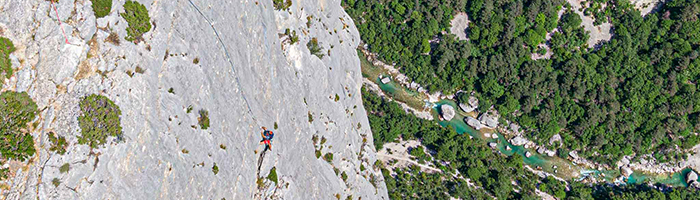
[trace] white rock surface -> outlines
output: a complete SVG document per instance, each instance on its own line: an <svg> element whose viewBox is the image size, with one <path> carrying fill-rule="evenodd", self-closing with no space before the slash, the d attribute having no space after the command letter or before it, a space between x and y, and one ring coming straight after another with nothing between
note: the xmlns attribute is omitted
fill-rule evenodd
<svg viewBox="0 0 700 200"><path fill-rule="evenodd" d="M479 130L483 128L484 127L481 123L481 122L474 118L469 116L468 115L465 119L466 123L470 126L477 130Z"/></svg>
<svg viewBox="0 0 700 200"><path fill-rule="evenodd" d="M455 111L453 107L449 105L445 104L443 105L440 106L440 107L444 120L448 121L455 117Z"/></svg>
<svg viewBox="0 0 700 200"><path fill-rule="evenodd" d="M621 167L620 170L621 170L621 174L626 177L629 177L633 172L631 168L626 166L625 167Z"/></svg>
<svg viewBox="0 0 700 200"><path fill-rule="evenodd" d="M523 145L529 142L527 139L522 136L517 136L515 137L510 139L509 142L513 145L518 146Z"/></svg>
<svg viewBox="0 0 700 200"><path fill-rule="evenodd" d="M532 153L528 151L528 152L525 153L525 157L529 158L530 156L531 158Z"/></svg>
<svg viewBox="0 0 700 200"><path fill-rule="evenodd" d="M451 22L451 24L450 33L455 34L459 40L468 40L467 31L468 26L470 22L468 17L466 13L457 13L453 18Z"/></svg>
<svg viewBox="0 0 700 200"><path fill-rule="evenodd" d="M381 81L383 84L387 84L387 83L391 82L391 79L389 77L385 77L381 79Z"/></svg>
<svg viewBox="0 0 700 200"><path fill-rule="evenodd" d="M688 184L689 183L697 182L698 178L698 174L694 171L690 171L687 175L687 176L686 180Z"/></svg>
<svg viewBox="0 0 700 200"><path fill-rule="evenodd" d="M149 11L153 27L138 44L125 41L127 23L120 16L125 0L114 0L111 13L106 18L94 19L89 1L62 0L57 4L58 16L71 44L67 45L49 1L0 0L0 34L12 40L18 50L12 55L23 62L13 62L17 73L2 90L26 90L36 102L41 112L37 120L40 128L31 131L38 149L33 161L11 169L14 176L2 182L10 189L0 191L3 199L334 199L337 193L344 199L351 194L356 199L389 199L381 173L371 167L376 158L372 137L360 94L361 76L356 50L360 38L351 18L341 9L339 0L319 1L295 1L288 11L273 11L272 1L211 0L173 1L139 0ZM96 149L77 144L79 105L80 97L94 93L106 95L122 109L123 139L110 138L106 144ZM258 171L260 126L273 127L275 122L279 125L273 143L274 151L267 152ZM46 134L51 130L69 140L68 153L61 155L50 152ZM330 163L316 158L312 135L328 138L321 153L334 153L334 160ZM305 45L314 36L329 54L321 59L310 54ZM212 127L206 130L197 129L198 109L208 109ZM267 180L260 190L256 183L258 176L265 177L274 166L279 178L279 188ZM277 36L287 28L298 31L300 42L290 45ZM122 39L119 46L104 41L112 30ZM349 178L345 182L334 173L334 168L347 173ZM57 167L69 162L72 170L61 174ZM145 71L128 76L126 71L133 71L138 67ZM55 188L50 181L56 177L62 183ZM218 175L211 172L214 162L219 167ZM327 98L337 94L342 98L336 102ZM311 27L307 27L307 16L313 16ZM307 113L313 114L314 122L307 121ZM191 113L185 112L190 105L196 110ZM369 181L375 176L376 187ZM174 94L167 91L173 87Z"/></svg>
<svg viewBox="0 0 700 200"><path fill-rule="evenodd" d="M497 115L491 115L487 113L483 113L478 118L480 122L490 128L495 128L497 127L499 123L498 120Z"/></svg>

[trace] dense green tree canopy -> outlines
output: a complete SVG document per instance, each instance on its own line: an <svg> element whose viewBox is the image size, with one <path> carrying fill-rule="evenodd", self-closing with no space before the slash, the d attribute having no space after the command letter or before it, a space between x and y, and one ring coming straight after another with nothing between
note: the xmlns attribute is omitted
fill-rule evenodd
<svg viewBox="0 0 700 200"><path fill-rule="evenodd" d="M396 63L403 73L432 91L439 90L450 93L460 90L476 92L481 104L481 109L488 109L492 104L508 119L518 122L527 130L528 137L544 145L555 134L561 135L565 149L579 151L581 155L598 162L612 163L624 155L653 153L661 161L677 158L677 154L661 151L678 146L688 148L698 143L699 139L695 132L700 132L700 96L696 84L700 77L700 21L698 16L700 4L697 0L670 1L659 10L644 17L626 1L606 1L606 8L590 8L597 21L610 21L615 29L613 39L594 48L587 47L588 34L580 25L582 20L564 1L524 0L501 1L481 0L468 1L462 0L428 1L399 0L395 1L375 0L345 0L343 4L350 16L354 18L363 41L386 62ZM466 12L471 20L468 31L469 40L461 41L446 33L453 15L459 12ZM543 50L535 47L544 42L548 33L552 36L547 42L553 54L550 59L531 60L531 53ZM565 10L559 20L558 11ZM425 45L429 40L429 54Z"/></svg>

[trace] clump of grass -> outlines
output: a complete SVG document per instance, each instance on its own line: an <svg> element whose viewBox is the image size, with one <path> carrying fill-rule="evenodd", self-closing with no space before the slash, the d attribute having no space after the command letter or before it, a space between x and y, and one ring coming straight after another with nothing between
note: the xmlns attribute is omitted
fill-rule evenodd
<svg viewBox="0 0 700 200"><path fill-rule="evenodd" d="M333 161L333 154L331 153L326 153L324 156L324 160L330 163Z"/></svg>
<svg viewBox="0 0 700 200"><path fill-rule="evenodd" d="M181 151L183 154L187 154L190 152L186 149L182 149Z"/></svg>
<svg viewBox="0 0 700 200"><path fill-rule="evenodd" d="M277 122L274 122L274 128L275 130L278 129L278 125Z"/></svg>
<svg viewBox="0 0 700 200"><path fill-rule="evenodd" d="M27 133L27 129L28 123L34 119L37 113L37 106L35 103L26 92L5 91L0 94L0 122L0 150L3 160L15 160L24 161L35 153L33 136Z"/></svg>
<svg viewBox="0 0 700 200"><path fill-rule="evenodd" d="M268 179L275 183L276 186L278 183L278 177L276 171L276 167L273 167L270 171L267 177L267 179Z"/></svg>
<svg viewBox="0 0 700 200"><path fill-rule="evenodd" d="M186 113L190 113L193 109L193 106L191 105L189 105L186 110Z"/></svg>
<svg viewBox="0 0 700 200"><path fill-rule="evenodd" d="M60 179L56 178L53 178L51 182L52 182L52 184L56 187L58 187L61 183Z"/></svg>
<svg viewBox="0 0 700 200"><path fill-rule="evenodd" d="M117 33L113 32L111 32L109 36L105 39L105 42L108 42L113 44L117 46L119 46L121 42L120 38L118 37ZM93 5L94 7L94 4Z"/></svg>
<svg viewBox="0 0 700 200"><path fill-rule="evenodd" d="M208 115L208 111L203 109L202 108L199 112L200 117L198 117L198 122L201 128L205 130L210 126L210 121Z"/></svg>
<svg viewBox="0 0 700 200"><path fill-rule="evenodd" d="M198 64L199 63L199 59L197 56L195 59L194 57L193 64Z"/></svg>
<svg viewBox="0 0 700 200"><path fill-rule="evenodd" d="M313 117L310 111L308 113L308 122L311 123L313 122Z"/></svg>
<svg viewBox="0 0 700 200"><path fill-rule="evenodd" d="M292 1L290 0L273 0L273 4L275 9L278 10L286 10L292 5Z"/></svg>
<svg viewBox="0 0 700 200"><path fill-rule="evenodd" d="M335 102L337 102L341 99L340 98L338 94L335 94Z"/></svg>
<svg viewBox="0 0 700 200"><path fill-rule="evenodd" d="M13 75L13 70L11 66L11 62L9 56L12 52L13 53L16 49L13 44L8 38L0 37L0 74L1 76L3 72L4 74L4 78L0 79L0 86L2 86L2 82L3 84L5 78L9 78Z"/></svg>
<svg viewBox="0 0 700 200"><path fill-rule="evenodd" d="M63 165L59 167L59 172L61 173L65 173L69 171L70 169L70 164L68 163L67 163L63 164Z"/></svg>
<svg viewBox="0 0 700 200"><path fill-rule="evenodd" d="M317 159L321 157L322 153L320 150L315 150L316 157Z"/></svg>
<svg viewBox="0 0 700 200"><path fill-rule="evenodd" d="M59 136L53 132L49 132L48 137L49 135L49 140L51 144L50 151L53 151L61 155L63 155L66 153L66 149L68 144L64 136Z"/></svg>
<svg viewBox="0 0 700 200"><path fill-rule="evenodd" d="M348 176L344 170L341 174L341 177L343 181L347 182Z"/></svg>
<svg viewBox="0 0 700 200"><path fill-rule="evenodd" d="M149 16L148 11L145 6L135 1L128 0L123 5L125 12L120 15L126 20L129 26L126 28L128 36L125 39L132 42L137 43L143 39L142 36L151 29L150 17Z"/></svg>
<svg viewBox="0 0 700 200"><path fill-rule="evenodd" d="M101 18L107 16L111 11L112 4L112 0L91 0L92 4L92 7L95 14L96 18Z"/></svg>
<svg viewBox="0 0 700 200"><path fill-rule="evenodd" d="M320 144L322 145L326 143L327 139L323 136L322 136Z"/></svg>
<svg viewBox="0 0 700 200"><path fill-rule="evenodd" d="M168 89L168 93L175 94L174 91L174 87L173 89L172 87Z"/></svg>
<svg viewBox="0 0 700 200"><path fill-rule="evenodd" d="M322 59L325 55L322 53L323 49L319 44L317 38L313 37L307 44L307 47L309 50L311 54L316 56L320 59Z"/></svg>
<svg viewBox="0 0 700 200"><path fill-rule="evenodd" d="M218 174L219 170L218 166L217 166L215 162L212 168L212 172L216 175Z"/></svg>
<svg viewBox="0 0 700 200"><path fill-rule="evenodd" d="M313 144L316 145L318 141L318 136L317 135L313 135L312 138Z"/></svg>
<svg viewBox="0 0 700 200"><path fill-rule="evenodd" d="M120 118L121 112L118 106L113 101L102 95L93 94L83 98L79 104L82 113L78 118L80 129L81 127L81 136L78 136L78 144L86 144L93 148L95 148L105 143L108 136L112 136L121 137L122 132L122 128L120 124Z"/></svg>
<svg viewBox="0 0 700 200"><path fill-rule="evenodd" d="M134 70L135 73L143 74L145 71L144 69L139 66L137 66Z"/></svg>
<svg viewBox="0 0 700 200"><path fill-rule="evenodd" d="M227 147L225 146L227 145L221 144L220 143L220 148L224 150L226 150Z"/></svg>
<svg viewBox="0 0 700 200"><path fill-rule="evenodd" d="M258 177L256 181L256 182L258 189L262 189L264 186L264 180L265 179Z"/></svg>
<svg viewBox="0 0 700 200"><path fill-rule="evenodd" d="M292 44L292 45L298 42L299 40L299 38L295 30L294 31L290 31L290 29L286 29L284 34L288 36L290 40L290 44Z"/></svg>

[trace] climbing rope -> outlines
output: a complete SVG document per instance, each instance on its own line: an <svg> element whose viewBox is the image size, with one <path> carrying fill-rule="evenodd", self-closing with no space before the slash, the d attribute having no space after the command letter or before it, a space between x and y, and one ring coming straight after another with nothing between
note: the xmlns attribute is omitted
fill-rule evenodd
<svg viewBox="0 0 700 200"><path fill-rule="evenodd" d="M212 28L219 42L222 46L224 50L225 55L227 58L227 60L230 64L237 84L246 105L249 113L255 124L259 127L260 125L255 117L255 116L247 99L239 79L236 72L235 67L230 57L230 55L225 44L221 38L220 35L212 23L201 11L191 0L188 0L189 2L197 11L207 22Z"/></svg>
<svg viewBox="0 0 700 200"><path fill-rule="evenodd" d="M65 41L66 44L70 44L65 33L64 29L63 29L61 21L59 16L57 10L56 6L53 4L53 0L49 1L51 2L51 6L55 12L57 19L58 23L59 21L59 26L63 34Z"/></svg>

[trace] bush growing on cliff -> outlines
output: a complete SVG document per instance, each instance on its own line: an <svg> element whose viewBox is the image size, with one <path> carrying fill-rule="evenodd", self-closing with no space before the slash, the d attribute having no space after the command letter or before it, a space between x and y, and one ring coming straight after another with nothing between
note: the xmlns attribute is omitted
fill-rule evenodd
<svg viewBox="0 0 700 200"><path fill-rule="evenodd" d="M65 138L66 137L60 136L58 135L53 132L51 132L47 135L49 136L49 140L51 144L50 151L54 151L57 153L62 155L66 153L66 149L68 144Z"/></svg>
<svg viewBox="0 0 700 200"><path fill-rule="evenodd" d="M11 67L11 63L8 55L16 50L12 42L8 38L0 37L0 74L1 76L3 72L4 73L4 77L0 79L0 87L4 81L5 78L9 78L13 75L13 71Z"/></svg>
<svg viewBox="0 0 700 200"><path fill-rule="evenodd" d="M273 3L276 10L286 10L292 5L292 1L290 0L273 0Z"/></svg>
<svg viewBox="0 0 700 200"><path fill-rule="evenodd" d="M270 181L274 182L276 186L278 183L278 177L276 171L276 167L273 167L270 171L267 177Z"/></svg>
<svg viewBox="0 0 700 200"><path fill-rule="evenodd" d="M137 2L133 1L128 1L123 5L125 12L120 15L126 20L128 24L127 31L128 35L125 39L129 41L137 43L143 39L142 36L151 29L150 18L148 14L148 11L145 6Z"/></svg>
<svg viewBox="0 0 700 200"><path fill-rule="evenodd" d="M104 17L110 13L111 11L112 4L112 0L91 0L92 4L92 7L96 18L100 18Z"/></svg>
<svg viewBox="0 0 700 200"><path fill-rule="evenodd" d="M203 109L202 108L199 112L200 116L198 119L198 122L201 128L205 130L208 129L210 122L208 115L208 111Z"/></svg>
<svg viewBox="0 0 700 200"><path fill-rule="evenodd" d="M322 52L323 48L319 45L317 38L312 38L307 44L307 48L308 48L311 54L316 56L320 59L321 59L325 56L324 55Z"/></svg>
<svg viewBox="0 0 700 200"><path fill-rule="evenodd" d="M78 144L86 144L93 148L97 148L97 146L105 143L108 136L113 136L120 137L122 133L122 128L120 124L120 118L121 112L118 106L113 101L102 95L93 94L83 98L79 104L82 114L78 117L79 125L81 129L81 136L78 137Z"/></svg>
<svg viewBox="0 0 700 200"><path fill-rule="evenodd" d="M35 118L37 110L37 106L26 92L5 91L0 96L0 126L0 152L3 158L8 160L15 159L23 161L35 153L33 137L24 131L27 127L27 124Z"/></svg>

